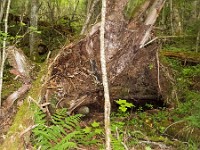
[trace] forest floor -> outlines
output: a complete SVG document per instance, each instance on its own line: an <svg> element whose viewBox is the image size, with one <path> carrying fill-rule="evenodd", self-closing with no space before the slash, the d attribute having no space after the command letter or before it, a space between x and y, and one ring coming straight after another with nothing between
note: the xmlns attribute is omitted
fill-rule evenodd
<svg viewBox="0 0 200 150"><path fill-rule="evenodd" d="M112 144L114 150L130 149L131 150L182 150L198 150L200 141L199 136L200 132L199 125L199 115L198 108L200 105L192 106L195 104L199 104L200 93L199 92L198 82L200 66L198 64L194 66L184 66L180 61L172 59L165 58L168 63L171 67L175 67L173 71L176 75L177 80L176 85L177 89L174 93L178 95L177 103L174 107L156 106L147 103L142 106L130 109L122 113L117 105L111 115ZM79 149L91 150L102 149L103 147L103 112L97 112L94 110L80 120L79 125L82 128L90 130L90 132L94 132L92 140L96 144L89 143L88 146L83 144L78 145ZM2 143L9 128L12 124L13 119L20 106L23 102L23 99L17 101L13 108L8 113L0 116L1 122L4 122L0 125L1 131L1 138L0 142ZM8 71L5 75L4 96L5 97L15 91L19 86L19 82L13 80L11 84L12 75ZM183 90L188 93L183 93Z"/></svg>

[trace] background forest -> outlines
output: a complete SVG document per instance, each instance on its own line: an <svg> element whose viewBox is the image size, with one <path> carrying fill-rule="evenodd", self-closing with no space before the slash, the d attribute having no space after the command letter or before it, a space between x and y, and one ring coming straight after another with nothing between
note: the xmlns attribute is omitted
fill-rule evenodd
<svg viewBox="0 0 200 150"><path fill-rule="evenodd" d="M0 88L1 94L0 99L0 149L49 149L56 150L75 149L88 150L105 149L105 132L103 126L103 110L96 112L91 109L99 109L98 105L93 108L84 106L74 110L69 116L67 108L52 109L53 113L45 112L44 108L48 103L41 104L42 85L46 82L46 77L49 73L48 68L61 51L67 47L75 43L79 43L83 39L89 39L92 27L98 24L101 20L101 0L0 0L0 65ZM154 43L158 46L157 61L161 75L167 77L169 82L160 83L162 87L167 87L163 97L157 101L151 100L131 101L122 97L112 100L111 125L111 142L113 150L178 150L196 150L200 149L200 52L200 0L166 0L157 20L152 30L152 38L147 45ZM144 5L149 0L127 0L123 13L128 22L141 12L140 7ZM16 72L20 65L17 62L17 58L21 59L23 72ZM144 23L144 17L150 12L146 11L137 19ZM56 104L57 96L51 99L50 103L57 108ZM155 68L154 64L148 63L149 69ZM17 54L11 49L19 49ZM109 0L114 6L114 0ZM105 19L112 19L112 15ZM150 81L157 84L158 81Z"/></svg>

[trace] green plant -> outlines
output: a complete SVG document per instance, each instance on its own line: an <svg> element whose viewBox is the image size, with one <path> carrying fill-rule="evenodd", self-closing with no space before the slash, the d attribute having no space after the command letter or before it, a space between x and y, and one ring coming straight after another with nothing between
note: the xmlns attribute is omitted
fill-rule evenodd
<svg viewBox="0 0 200 150"><path fill-rule="evenodd" d="M126 101L127 100L118 99L120 100L115 100L116 103L119 104L119 111L123 113L125 113L129 107L130 108L134 107L134 105L133 104Z"/></svg>
<svg viewBox="0 0 200 150"><path fill-rule="evenodd" d="M145 106L149 109L153 109L153 105L151 104L146 103Z"/></svg>
<svg viewBox="0 0 200 150"><path fill-rule="evenodd" d="M112 146L114 150L123 150L125 149L123 144L123 140L126 135L125 128L125 122L119 121L115 121L113 122L112 122L111 126L111 130L113 134L112 135L111 140Z"/></svg>
<svg viewBox="0 0 200 150"><path fill-rule="evenodd" d="M49 149L52 150L63 150L77 148L78 144L87 145L94 144L98 142L92 137L95 135L90 132L85 132L87 131L86 129L82 129L79 122L82 115L78 114L77 114L73 116L67 116L67 110L65 109L60 109L52 116L50 121L49 122L49 126L46 120L46 115L41 111L37 111L35 115L35 122L37 125L37 127L33 129L32 143L36 148L40 148L39 147L43 150Z"/></svg>

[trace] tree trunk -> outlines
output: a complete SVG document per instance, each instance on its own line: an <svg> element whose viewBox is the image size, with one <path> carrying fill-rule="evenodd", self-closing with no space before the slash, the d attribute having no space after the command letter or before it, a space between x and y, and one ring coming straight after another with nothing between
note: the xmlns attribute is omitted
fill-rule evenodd
<svg viewBox="0 0 200 150"><path fill-rule="evenodd" d="M2 103L1 98L2 90L3 78L3 74L5 61L7 56L6 55L6 47L7 37L8 29L8 25L7 21L8 23L8 18L10 7L11 0L8 0L6 12L5 16L4 25L4 29L5 27L4 32L6 34L3 39L3 49L1 53L0 54L0 64L1 62L0 67L0 108Z"/></svg>
<svg viewBox="0 0 200 150"><path fill-rule="evenodd" d="M104 116L105 132L106 150L111 150L111 135L110 118L111 107L110 100L109 89L107 73L106 61L105 52L105 30L106 12L106 0L103 0L102 2L101 19L100 37L100 60L102 75L102 81L103 85L105 102L104 103Z"/></svg>
<svg viewBox="0 0 200 150"><path fill-rule="evenodd" d="M2 21L4 13L5 6L7 1L5 0L1 2L0 1L1 6L0 7L1 8L0 11L0 23L1 25ZM0 26L0 28L1 28L1 27Z"/></svg>
<svg viewBox="0 0 200 150"><path fill-rule="evenodd" d="M36 60L37 58L37 33L36 33L38 26L38 8L39 0L32 0L31 3L31 10L30 27L31 25L30 32L31 32L30 35L29 39L30 49L30 55L33 60Z"/></svg>

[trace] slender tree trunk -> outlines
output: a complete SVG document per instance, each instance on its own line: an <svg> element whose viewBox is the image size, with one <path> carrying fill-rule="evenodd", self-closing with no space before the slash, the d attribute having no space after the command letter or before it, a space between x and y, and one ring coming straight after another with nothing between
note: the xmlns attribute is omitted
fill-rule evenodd
<svg viewBox="0 0 200 150"><path fill-rule="evenodd" d="M31 3L31 12L30 25L33 29L33 31L31 31L29 39L30 49L30 55L33 60L36 60L37 54L37 33L34 31L37 30L38 26L38 8L39 0L32 0Z"/></svg>
<svg viewBox="0 0 200 150"><path fill-rule="evenodd" d="M196 52L200 51L199 50L199 46L200 36L200 29L199 29L196 40Z"/></svg>
<svg viewBox="0 0 200 150"><path fill-rule="evenodd" d="M49 18L51 23L54 24L55 24L55 5L52 3L55 3L50 0L46 3L48 4L49 12Z"/></svg>
<svg viewBox="0 0 200 150"><path fill-rule="evenodd" d="M79 34L83 35L85 33L91 18L92 14L93 14L95 5L100 1L98 0L94 0L90 9L88 13L87 12L87 17L82 29L81 33Z"/></svg>
<svg viewBox="0 0 200 150"><path fill-rule="evenodd" d="M2 100L1 93L2 95L2 90L3 76L4 66L6 58L6 43L7 39L8 27L8 18L10 7L11 0L8 0L8 2L6 12L4 23L4 29L5 27L4 31L6 35L3 40L3 49L1 55L1 59L0 74L0 108L1 106L2 102L1 98Z"/></svg>
<svg viewBox="0 0 200 150"><path fill-rule="evenodd" d="M178 35L182 35L183 34L182 21L180 13L180 10L179 10L177 5L175 5L173 10L174 20L174 32Z"/></svg>
<svg viewBox="0 0 200 150"><path fill-rule="evenodd" d="M102 0L101 20L100 35L100 57L101 65L102 75L102 79L104 90L104 96L105 100L104 109L104 115L105 131L106 149L107 150L111 150L111 142L110 135L111 137L110 120L110 111L111 107L110 100L109 91L108 80L106 66L105 49L105 36L104 38L105 32L105 26L106 8L106 0Z"/></svg>
<svg viewBox="0 0 200 150"><path fill-rule="evenodd" d="M1 24L3 17L5 7L7 0L3 0L1 3L0 10L0 24Z"/></svg>
<svg viewBox="0 0 200 150"><path fill-rule="evenodd" d="M174 34L174 30L173 21L173 0L169 0L170 10L170 20L171 32L172 36Z"/></svg>

